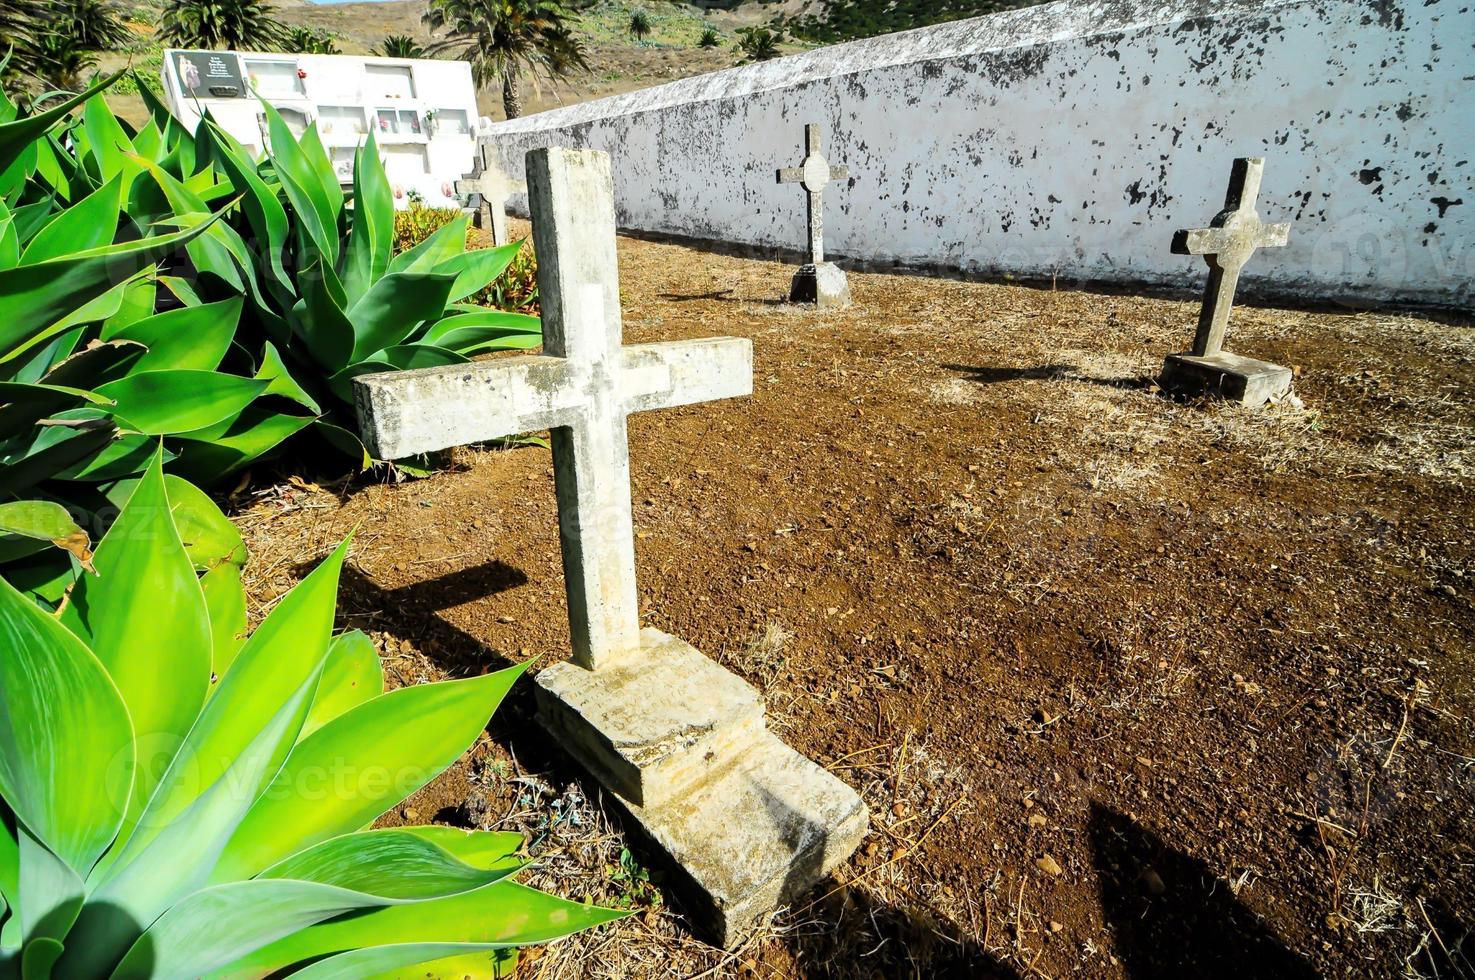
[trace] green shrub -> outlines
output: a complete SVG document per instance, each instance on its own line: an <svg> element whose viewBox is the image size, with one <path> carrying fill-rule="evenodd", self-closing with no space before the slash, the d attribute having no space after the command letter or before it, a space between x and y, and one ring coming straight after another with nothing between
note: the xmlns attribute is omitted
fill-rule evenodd
<svg viewBox="0 0 1475 980"><path fill-rule="evenodd" d="M783 40L782 34L767 27L757 26L738 30L738 49L744 56L746 61L753 62L770 60L782 54L777 47Z"/></svg>
<svg viewBox="0 0 1475 980"><path fill-rule="evenodd" d="M396 254L406 251L423 242L433 233L449 224L461 215L461 210L453 208L429 207L412 202L409 208L395 211L393 249Z"/></svg>
<svg viewBox="0 0 1475 980"><path fill-rule="evenodd" d="M720 43L719 35L713 27L708 26L704 28L698 42L699 46L705 49L709 49L718 47Z"/></svg>
<svg viewBox="0 0 1475 980"><path fill-rule="evenodd" d="M632 14L629 24L629 32L638 40L644 40L652 31L652 25L648 14L642 10L637 10Z"/></svg>
<svg viewBox="0 0 1475 980"><path fill-rule="evenodd" d="M621 913L570 902L515 884L522 835L424 827L366 830L367 825L444 771L474 740L523 668L386 692L373 645L360 633L331 636L338 577L347 542L282 599L249 638L238 570L246 557L238 535L198 490L175 492L156 454L95 554L96 574L82 576L55 615L0 579L0 974L44 978L257 977L364 977L416 967L422 975L464 975L477 954L483 971L504 948L543 942L617 918Z"/></svg>

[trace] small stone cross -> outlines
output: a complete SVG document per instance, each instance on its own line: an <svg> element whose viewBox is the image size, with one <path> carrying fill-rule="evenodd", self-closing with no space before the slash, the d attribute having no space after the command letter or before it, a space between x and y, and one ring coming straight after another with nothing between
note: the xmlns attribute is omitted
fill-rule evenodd
<svg viewBox="0 0 1475 980"><path fill-rule="evenodd" d="M471 177L459 179L454 182L454 192L459 196L474 196L470 202L476 209L477 226L486 231L491 238L493 247L509 243L505 204L509 191L508 183L499 169L490 160L484 143L478 150L478 167Z"/></svg>
<svg viewBox="0 0 1475 980"><path fill-rule="evenodd" d="M1222 349L1240 271L1257 248L1286 246L1291 226L1287 223L1263 224L1255 207L1264 169L1264 158L1238 158L1234 162L1224 209L1212 221L1209 228L1177 231L1172 245L1173 253L1203 255L1211 270L1204 296L1192 354L1200 357L1218 355Z"/></svg>
<svg viewBox="0 0 1475 980"><path fill-rule="evenodd" d="M360 426L370 450L380 459L394 459L517 433L551 428L562 547L574 662L592 670L638 654L641 644L636 586L626 418L630 413L752 394L752 345L748 339L718 338L623 346L617 273L614 203L609 157L601 152L546 148L528 153L527 169L544 330L544 354L364 376L354 382Z"/></svg>
<svg viewBox="0 0 1475 980"><path fill-rule="evenodd" d="M819 265L824 261L823 248L823 217L822 192L829 181L849 178L848 167L832 167L822 153L822 134L818 124L806 124L805 129L806 156L799 167L777 169L778 184L801 183L807 192L809 247L809 265Z"/></svg>

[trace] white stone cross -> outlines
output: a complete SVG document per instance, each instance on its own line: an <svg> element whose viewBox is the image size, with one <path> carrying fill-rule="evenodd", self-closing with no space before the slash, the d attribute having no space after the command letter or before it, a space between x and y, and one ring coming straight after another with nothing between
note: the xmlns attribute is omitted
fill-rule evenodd
<svg viewBox="0 0 1475 980"><path fill-rule="evenodd" d="M800 167L781 168L776 171L778 184L801 183L807 193L809 248L809 264L818 265L824 261L823 246L823 217L822 192L829 181L849 178L848 167L832 167L822 153L822 134L818 124L806 124L805 129L806 155Z"/></svg>
<svg viewBox="0 0 1475 980"><path fill-rule="evenodd" d="M1290 227L1289 223L1263 224L1255 207L1264 169L1264 158L1241 158L1234 161L1225 206L1206 229L1179 230L1172 245L1174 253L1202 255L1211 269L1205 292L1192 352L1196 356L1214 356L1222 350L1240 271L1258 247L1284 247L1288 242Z"/></svg>
<svg viewBox="0 0 1475 980"><path fill-rule="evenodd" d="M612 179L608 154L546 147L527 154L527 173L544 329L544 354L363 376L354 380L361 432L377 459L394 459L517 433L551 428L564 569L575 663L592 670L637 654L640 648L626 419L630 413L752 394L752 346L746 338L712 338L622 347Z"/></svg>
<svg viewBox="0 0 1475 980"><path fill-rule="evenodd" d="M478 150L479 171L470 177L454 181L454 191L459 196L475 195L480 199L476 205L478 224L490 236L493 246L508 244L510 239L506 216L505 203L510 191L509 183L490 157L487 148L484 143Z"/></svg>

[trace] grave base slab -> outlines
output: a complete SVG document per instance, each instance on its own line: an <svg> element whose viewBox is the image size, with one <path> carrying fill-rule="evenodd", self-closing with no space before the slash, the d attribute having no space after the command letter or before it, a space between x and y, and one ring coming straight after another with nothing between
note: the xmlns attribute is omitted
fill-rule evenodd
<svg viewBox="0 0 1475 980"><path fill-rule="evenodd" d="M629 820L629 829L664 856L674 889L699 933L724 948L738 944L771 910L800 897L855 851L869 824L868 810L854 790L763 728L761 697L747 684L678 639L648 629L642 631L642 657L593 672L569 663L547 668L536 677L537 720L592 775L599 779Z"/></svg>
<svg viewBox="0 0 1475 980"><path fill-rule="evenodd" d="M833 263L822 262L817 264L804 264L792 278L789 301L793 303L812 304L821 309L847 307L852 301L845 272Z"/></svg>
<svg viewBox="0 0 1475 980"><path fill-rule="evenodd" d="M1292 369L1282 366L1222 351L1217 354L1204 356L1182 353L1169 355L1165 360L1159 382L1164 390L1187 395L1208 394L1255 409L1285 397L1290 391L1292 383Z"/></svg>

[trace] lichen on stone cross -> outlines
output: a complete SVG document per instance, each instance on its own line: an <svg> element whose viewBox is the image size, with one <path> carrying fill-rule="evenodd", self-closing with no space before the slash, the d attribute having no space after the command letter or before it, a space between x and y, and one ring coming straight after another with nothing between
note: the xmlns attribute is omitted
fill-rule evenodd
<svg viewBox="0 0 1475 980"><path fill-rule="evenodd" d="M806 124L805 129L805 145L806 155L800 167L780 168L776 173L778 184L801 183L807 193L807 202L809 249L808 264L818 265L824 261L822 192L829 181L849 178L848 166L832 167L822 153L822 134L818 124Z"/></svg>
<svg viewBox="0 0 1475 980"><path fill-rule="evenodd" d="M623 346L616 258L613 189L608 154L548 147L527 155L529 199L539 256L538 275L543 320L544 354L364 376L354 381L361 432L377 459L395 459L524 432L551 429L564 568L574 661L591 670L639 653L640 633L635 576L626 418L630 413L752 394L752 348L749 339L717 338Z"/></svg>
<svg viewBox="0 0 1475 980"><path fill-rule="evenodd" d="M1203 255L1210 269L1192 352L1195 356L1213 356L1222 350L1240 271L1257 248L1286 246L1289 237L1290 223L1262 224L1256 207L1264 166L1264 158L1239 158L1234 161L1224 209L1212 221L1209 228L1177 231L1172 245L1173 253Z"/></svg>

